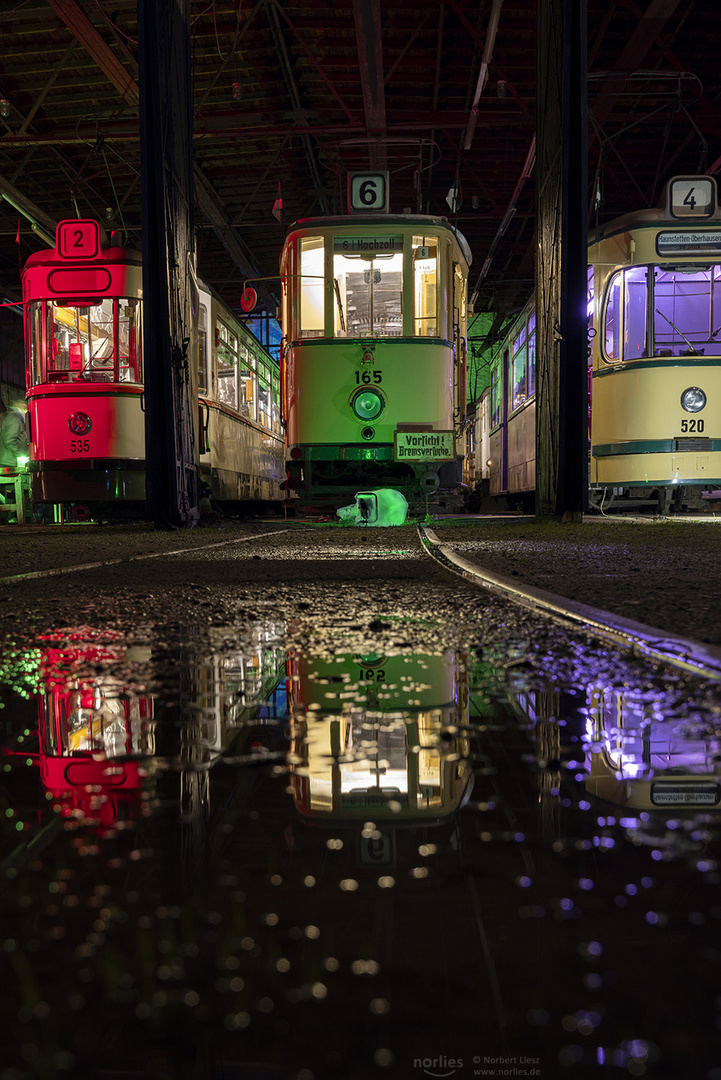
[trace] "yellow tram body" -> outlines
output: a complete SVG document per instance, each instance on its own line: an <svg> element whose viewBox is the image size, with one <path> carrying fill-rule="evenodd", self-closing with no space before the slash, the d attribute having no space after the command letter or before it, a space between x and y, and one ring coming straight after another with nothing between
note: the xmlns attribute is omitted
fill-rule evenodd
<svg viewBox="0 0 721 1080"><path fill-rule="evenodd" d="M361 490L382 486L400 489L412 504L431 492L446 506L462 498L463 427L466 389L466 288L470 253L466 241L444 218L416 215L352 215L302 220L291 228L281 255L284 342L282 372L288 486L299 512L335 511Z"/></svg>
<svg viewBox="0 0 721 1080"><path fill-rule="evenodd" d="M716 184L712 177L676 177L666 185L661 207L637 212L603 226L589 242L589 280L593 320L591 335L592 385L591 451L589 477L590 488L661 489L669 495L677 488L677 502L698 503L701 490L721 486L721 267L721 214L717 206Z"/></svg>
<svg viewBox="0 0 721 1080"><path fill-rule="evenodd" d="M591 505L624 507L648 501L662 510L703 508L705 496L717 498L721 482L721 221L715 179L707 176L673 177L665 186L660 206L632 213L603 224L588 239L588 357L577 358L590 368L589 482ZM535 403L536 390L535 295L509 326L492 361L490 393L490 495L505 495L511 502L531 505L535 487Z"/></svg>

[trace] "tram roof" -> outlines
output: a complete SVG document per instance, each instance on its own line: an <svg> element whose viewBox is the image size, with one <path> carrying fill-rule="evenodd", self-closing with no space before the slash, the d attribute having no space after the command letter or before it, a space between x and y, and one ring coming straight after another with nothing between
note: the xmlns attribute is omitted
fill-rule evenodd
<svg viewBox="0 0 721 1080"><path fill-rule="evenodd" d="M536 4L531 0L425 0L400 6L382 1L335 5L317 0L276 0L254 5L190 3L195 211L199 272L238 313L243 281L261 278L260 299L272 313L279 299L278 262L288 222L345 210L347 173L354 170L388 170L392 213L420 210L439 217L449 213L448 194L456 191L460 205L449 216L468 240L475 268L469 280L478 293L476 311L516 308L532 287L535 248ZM3 6L0 74L0 209L0 283L9 299L21 297L18 264L53 238L56 221L72 216L91 217L126 233L128 246L141 247L141 201L137 0L115 0L112 6L72 0L32 0ZM588 0L589 225L616 219L631 210L653 206L665 180L675 173L719 172L721 6L702 1L633 4ZM279 193L284 204L281 222L272 213Z"/></svg>

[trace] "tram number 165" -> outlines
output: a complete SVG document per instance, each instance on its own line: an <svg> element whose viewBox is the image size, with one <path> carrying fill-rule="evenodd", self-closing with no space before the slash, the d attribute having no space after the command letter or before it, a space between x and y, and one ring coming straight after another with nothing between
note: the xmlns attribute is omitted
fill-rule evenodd
<svg viewBox="0 0 721 1080"><path fill-rule="evenodd" d="M378 384L382 382L382 370L376 370L372 371L356 369L355 374L356 385L373 383Z"/></svg>
<svg viewBox="0 0 721 1080"><path fill-rule="evenodd" d="M385 669L367 669L369 670L362 669L360 673L360 679L363 681L376 681L381 682L385 681Z"/></svg>

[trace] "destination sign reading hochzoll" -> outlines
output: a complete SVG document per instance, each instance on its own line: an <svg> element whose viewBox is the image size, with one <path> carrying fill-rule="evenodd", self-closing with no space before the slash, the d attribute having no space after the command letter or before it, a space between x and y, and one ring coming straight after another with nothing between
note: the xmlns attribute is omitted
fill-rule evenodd
<svg viewBox="0 0 721 1080"><path fill-rule="evenodd" d="M346 253L388 253L403 252L403 239L401 235L387 236L365 236L334 237L334 252L339 254Z"/></svg>

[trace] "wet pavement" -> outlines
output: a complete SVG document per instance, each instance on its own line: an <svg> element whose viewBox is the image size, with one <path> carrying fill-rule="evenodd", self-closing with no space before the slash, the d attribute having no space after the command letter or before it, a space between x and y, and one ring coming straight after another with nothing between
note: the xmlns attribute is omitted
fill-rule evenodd
<svg viewBox="0 0 721 1080"><path fill-rule="evenodd" d="M648 1077L719 1080L719 792L721 712L719 683L623 653L486 593L429 562L411 529L310 532L276 523L229 533L194 532L189 555L175 537L126 534L124 552L75 550L83 571L49 575L50 559L2 589L0 685L3 759L0 939L4 961L0 1080L43 1077L280 1078L291 1080L448 1077Z"/></svg>

